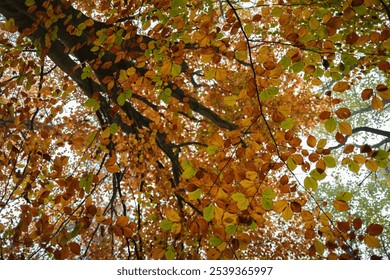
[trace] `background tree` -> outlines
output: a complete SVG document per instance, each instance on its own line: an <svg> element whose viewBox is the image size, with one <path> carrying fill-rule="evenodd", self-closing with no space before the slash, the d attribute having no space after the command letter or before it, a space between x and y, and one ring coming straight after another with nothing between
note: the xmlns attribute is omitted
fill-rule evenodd
<svg viewBox="0 0 390 280"><path fill-rule="evenodd" d="M326 196L327 204L319 195L324 179L332 176L331 169L343 164L357 174L364 168L379 175L388 165L388 130L381 128L353 128L351 103L343 103L342 96L354 94L350 89L374 73L383 77L362 90L361 99L375 110L386 114L385 105L389 99L388 83L390 36L388 27L390 9L383 1L260 1L256 2L210 1L120 1L4 0L0 5L2 16L0 46L1 57L0 82L0 168L1 258L56 259L78 258L87 259L218 259L307 258L350 259L363 257L361 243L376 250L369 255L373 258L385 257L388 240L380 237L388 230L387 220L370 221L357 217L352 192L340 190ZM387 138L381 142L356 148L345 143L354 132L369 132L373 130ZM337 156L337 149L310 131L320 123L344 149L345 158ZM318 94L320 87L328 89Z"/></svg>

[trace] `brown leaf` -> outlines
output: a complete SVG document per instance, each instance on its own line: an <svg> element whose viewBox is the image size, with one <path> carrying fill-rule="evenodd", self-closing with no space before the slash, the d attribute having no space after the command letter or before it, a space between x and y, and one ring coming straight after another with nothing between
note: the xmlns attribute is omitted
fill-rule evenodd
<svg viewBox="0 0 390 280"><path fill-rule="evenodd" d="M379 224L371 224L367 227L366 231L369 235L374 236L380 235L381 234L383 230L383 226Z"/></svg>
<svg viewBox="0 0 390 280"><path fill-rule="evenodd" d="M337 225L338 229L342 232L348 232L350 230L350 226L349 222L338 222Z"/></svg>
<svg viewBox="0 0 390 280"><path fill-rule="evenodd" d="M371 98L373 94L373 89L364 89L361 94L361 97L363 101L365 101Z"/></svg>
<svg viewBox="0 0 390 280"><path fill-rule="evenodd" d="M346 119L350 117L351 115L351 113L349 109L347 108L340 108L335 112L337 116L341 119Z"/></svg>
<svg viewBox="0 0 390 280"><path fill-rule="evenodd" d="M78 243L74 242L70 242L68 245L71 252L76 255L80 255L80 245Z"/></svg>

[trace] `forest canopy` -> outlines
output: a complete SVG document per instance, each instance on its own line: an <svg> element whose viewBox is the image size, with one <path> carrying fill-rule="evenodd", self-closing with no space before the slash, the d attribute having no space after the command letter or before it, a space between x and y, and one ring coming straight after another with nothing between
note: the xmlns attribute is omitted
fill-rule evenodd
<svg viewBox="0 0 390 280"><path fill-rule="evenodd" d="M389 224L390 62L390 2L383 0L263 0L132 0L1 0L0 5L0 259L390 259Z"/></svg>

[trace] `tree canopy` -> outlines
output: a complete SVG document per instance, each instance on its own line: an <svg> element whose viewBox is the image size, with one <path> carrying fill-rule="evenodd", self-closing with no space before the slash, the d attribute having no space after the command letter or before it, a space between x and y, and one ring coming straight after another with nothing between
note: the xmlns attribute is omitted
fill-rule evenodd
<svg viewBox="0 0 390 280"><path fill-rule="evenodd" d="M390 132L388 118L390 57L390 4L383 0L266 0L262 1L204 0L1 0L0 8L0 259L334 259L389 258L389 154ZM363 177L370 183L344 187L343 179Z"/></svg>

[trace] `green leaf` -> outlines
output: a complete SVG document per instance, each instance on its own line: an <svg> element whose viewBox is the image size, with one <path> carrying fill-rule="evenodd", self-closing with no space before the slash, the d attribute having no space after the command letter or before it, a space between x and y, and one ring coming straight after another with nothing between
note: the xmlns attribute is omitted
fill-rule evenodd
<svg viewBox="0 0 390 280"><path fill-rule="evenodd" d="M326 172L324 172L320 173L317 169L315 169L310 172L310 176L313 178L317 181L319 181L325 179L327 175Z"/></svg>
<svg viewBox="0 0 390 280"><path fill-rule="evenodd" d="M225 230L225 231L228 235L232 235L236 233L238 226L239 225L233 224L229 225L228 225Z"/></svg>
<svg viewBox="0 0 390 280"><path fill-rule="evenodd" d="M113 135L117 133L119 129L119 127L117 123L112 123L110 126L110 133Z"/></svg>
<svg viewBox="0 0 390 280"><path fill-rule="evenodd" d="M308 175L304 180L304 184L305 188L311 190L316 191L318 187L318 182L314 179L312 177L308 177Z"/></svg>
<svg viewBox="0 0 390 280"><path fill-rule="evenodd" d="M196 200L200 198L202 192L201 189L198 189L194 191L189 193L188 196L191 200Z"/></svg>
<svg viewBox="0 0 390 280"><path fill-rule="evenodd" d="M248 35L252 34L254 30L254 27L252 23L249 23L245 25L244 28L245 33Z"/></svg>
<svg viewBox="0 0 390 280"><path fill-rule="evenodd" d="M172 93L172 90L170 88L165 88L160 94L159 93L158 100L162 101L167 104L169 103L170 97Z"/></svg>
<svg viewBox="0 0 390 280"><path fill-rule="evenodd" d="M235 58L240 61L242 61L246 60L247 56L247 52L243 50L244 51L236 51L235 54Z"/></svg>
<svg viewBox="0 0 390 280"><path fill-rule="evenodd" d="M210 245L213 246L217 246L221 245L224 241L218 237L216 236L212 236L210 239Z"/></svg>
<svg viewBox="0 0 390 280"><path fill-rule="evenodd" d="M35 0L26 0L25 3L26 6L29 7L34 5L35 4Z"/></svg>
<svg viewBox="0 0 390 280"><path fill-rule="evenodd" d="M332 133L336 129L337 125L337 122L336 121L333 117L326 120L325 124L325 128L328 132Z"/></svg>
<svg viewBox="0 0 390 280"><path fill-rule="evenodd" d="M213 145L209 145L206 150L206 151L209 155L213 155L218 151L218 147Z"/></svg>
<svg viewBox="0 0 390 280"><path fill-rule="evenodd" d="M172 65L171 76L174 77L179 76L181 73L181 66L176 64L174 64Z"/></svg>
<svg viewBox="0 0 390 280"><path fill-rule="evenodd" d="M351 160L348 161L348 166L349 170L355 173L358 173L360 169L360 166L355 161Z"/></svg>
<svg viewBox="0 0 390 280"><path fill-rule="evenodd" d="M233 200L238 202L239 201L246 199L246 197L243 193L237 192L239 193L234 193L232 196L232 198Z"/></svg>
<svg viewBox="0 0 390 280"><path fill-rule="evenodd" d="M289 158L288 158L287 162L286 160L287 165L291 171L295 170L297 166L297 165L291 157Z"/></svg>
<svg viewBox="0 0 390 280"><path fill-rule="evenodd" d="M83 188L86 193L88 194L90 193L91 185L91 184L93 180L93 174L92 172L84 176L80 179L79 186Z"/></svg>
<svg viewBox="0 0 390 280"><path fill-rule="evenodd" d="M82 70L81 79L83 80L87 78L90 78L92 75L92 68L89 66L85 66Z"/></svg>
<svg viewBox="0 0 390 280"><path fill-rule="evenodd" d="M390 153L384 150L379 150L376 152L375 159L380 160L386 160L388 158L389 154Z"/></svg>
<svg viewBox="0 0 390 280"><path fill-rule="evenodd" d="M184 171L181 176L185 179L190 179L194 177L196 175L197 171L196 169L192 167L191 163L187 160L181 162L182 167L184 170Z"/></svg>
<svg viewBox="0 0 390 280"><path fill-rule="evenodd" d="M189 168L185 170L184 171L181 176L182 176L182 178L186 179L190 179L194 177L196 175L197 171L198 170L191 168Z"/></svg>
<svg viewBox="0 0 390 280"><path fill-rule="evenodd" d="M126 100L130 98L132 95L132 90L131 89L124 92L120 93L117 99L118 105L123 106L125 104Z"/></svg>
<svg viewBox="0 0 390 280"><path fill-rule="evenodd" d="M337 164L336 161L333 156L324 156L323 159L325 163L328 168L334 168L336 165Z"/></svg>
<svg viewBox="0 0 390 280"><path fill-rule="evenodd" d="M214 79L216 74L216 69L208 69L210 70L205 70L204 73L205 79L210 80Z"/></svg>
<svg viewBox="0 0 390 280"><path fill-rule="evenodd" d="M84 106L88 108L92 108L95 112L96 111L100 108L100 104L99 104L98 100L97 100L94 98L89 98L84 104Z"/></svg>
<svg viewBox="0 0 390 280"><path fill-rule="evenodd" d="M264 198L273 199L276 195L275 191L271 188L267 188L263 190L262 193L262 197Z"/></svg>
<svg viewBox="0 0 390 280"><path fill-rule="evenodd" d="M283 9L279 7L274 7L271 13L272 15L273 16L278 17L282 16L283 12Z"/></svg>
<svg viewBox="0 0 390 280"><path fill-rule="evenodd" d="M288 130L294 127L295 123L295 121L291 118L286 118L285 121L284 119L280 125L280 128L287 130Z"/></svg>
<svg viewBox="0 0 390 280"><path fill-rule="evenodd" d="M293 63L292 68L293 72L296 73L301 72L304 68L304 62L302 61L297 62Z"/></svg>
<svg viewBox="0 0 390 280"><path fill-rule="evenodd" d="M272 199L264 197L262 197L261 201L262 207L266 210L272 210L273 208L273 203Z"/></svg>
<svg viewBox="0 0 390 280"><path fill-rule="evenodd" d="M281 65L283 70L285 70L290 66L292 61L291 62L291 58L287 56L283 56L283 57L280 62Z"/></svg>
<svg viewBox="0 0 390 280"><path fill-rule="evenodd" d="M249 201L243 193L237 192L239 193L235 193L232 195L232 199L237 202L237 206L239 210L245 210L247 209L249 205Z"/></svg>
<svg viewBox="0 0 390 280"><path fill-rule="evenodd" d="M165 230L171 230L171 229L173 225L174 224L170 221L168 220L164 220L160 222L160 227Z"/></svg>
<svg viewBox="0 0 390 280"><path fill-rule="evenodd" d="M341 200L347 202L351 200L353 196L353 194L349 192L340 192L336 197L336 199Z"/></svg>
<svg viewBox="0 0 390 280"><path fill-rule="evenodd" d="M168 260L174 260L175 258L175 252L174 247L170 245L171 246L168 246L166 251L165 252L165 258Z"/></svg>
<svg viewBox="0 0 390 280"><path fill-rule="evenodd" d="M210 205L204 208L203 213L203 217L207 222L211 221L214 217L215 210L215 206L211 204Z"/></svg>

